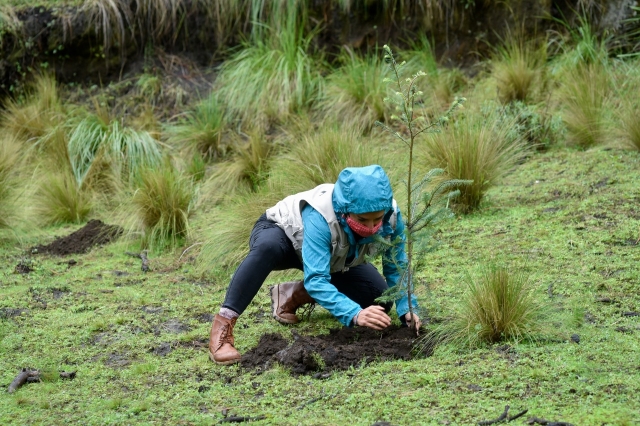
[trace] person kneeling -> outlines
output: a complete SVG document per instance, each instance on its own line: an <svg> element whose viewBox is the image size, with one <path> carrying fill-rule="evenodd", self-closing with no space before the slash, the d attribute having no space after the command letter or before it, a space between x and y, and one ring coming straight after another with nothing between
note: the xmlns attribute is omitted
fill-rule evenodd
<svg viewBox="0 0 640 426"><path fill-rule="evenodd" d="M212 361L225 366L240 361L240 354L234 346L233 329L237 319L256 295L270 272L275 270L298 269L303 271L305 280L280 284L271 288L272 316L279 322L292 325L300 321L296 313L300 306L314 302L326 309L345 326L361 326L381 330L391 325L390 313L393 303L378 304L375 300L389 287L406 284L400 282L402 273L407 264L403 218L392 195L391 183L381 166L373 165L367 167L343 169L335 184L323 184L307 191L288 196L266 211L256 222L250 236L250 251L233 275L220 311L214 318L210 334L209 355ZM405 292L402 297L395 301L397 313L402 322L420 328L420 318L409 313L409 301ZM382 251L383 277L367 259L374 255L380 246L376 241L378 237L400 242ZM413 296L411 302L415 313L417 302Z"/></svg>

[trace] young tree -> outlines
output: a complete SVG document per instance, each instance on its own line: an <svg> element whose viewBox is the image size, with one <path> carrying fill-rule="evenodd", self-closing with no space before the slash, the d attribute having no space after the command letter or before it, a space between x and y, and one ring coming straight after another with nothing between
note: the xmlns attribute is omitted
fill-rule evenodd
<svg viewBox="0 0 640 426"><path fill-rule="evenodd" d="M421 103L423 94L417 87L418 78L428 75L420 70L414 75L405 79L401 78L401 71L405 63L397 63L389 46L384 45L384 60L391 68L393 77L383 80L396 86L395 96L385 99L386 103L394 105L397 113L391 116L391 120L400 122L402 130L399 131L377 120L375 124L404 143L408 147L407 173L404 181L407 197L407 204L404 210L407 263L402 267L403 273L400 282L404 284L390 289L378 300L383 301L397 300L401 292L406 292L409 302L410 314L415 313L411 302L415 284L414 277L414 250L419 234L423 242L429 242L437 223L454 215L449 208L449 201L460 194L455 188L458 186L469 184L473 181L459 180L439 180L432 189L427 185L434 182L434 178L443 173L443 169L433 169L420 178L414 169L414 156L416 139L420 134L440 132L458 108L461 108L465 98L456 98L445 114L430 123L425 114L416 114L416 105ZM403 241L400 237L397 241L380 242L394 248ZM433 250L433 245L425 245L425 251Z"/></svg>

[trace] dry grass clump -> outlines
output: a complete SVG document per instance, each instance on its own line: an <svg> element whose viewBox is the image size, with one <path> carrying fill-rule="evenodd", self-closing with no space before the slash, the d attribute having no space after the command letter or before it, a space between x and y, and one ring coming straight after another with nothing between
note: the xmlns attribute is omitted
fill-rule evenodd
<svg viewBox="0 0 640 426"><path fill-rule="evenodd" d="M203 273L209 273L216 270L231 268L237 266L248 253L249 249L248 243L253 226L260 216L282 199L291 193L287 190L287 183L270 180L256 192L250 193L238 193L222 206L211 214L211 219L208 226L201 233L204 244L198 258L198 269Z"/></svg>
<svg viewBox="0 0 640 426"><path fill-rule="evenodd" d="M139 179L139 187L135 192L131 201L135 216L144 233L143 246L155 249L174 248L188 236L190 230L189 225L190 209L194 196L193 182L189 179L181 176L168 162L163 165L155 168L148 168L141 171Z"/></svg>
<svg viewBox="0 0 640 426"><path fill-rule="evenodd" d="M503 340L515 341L532 340L540 337L547 330L544 322L546 310L542 302L535 296L534 287L525 273L512 271L504 267L490 266L484 269L476 281L469 275L467 281L467 288L451 319L439 326L426 340L448 341L462 347L477 347L485 343L493 343Z"/></svg>
<svg viewBox="0 0 640 426"><path fill-rule="evenodd" d="M210 178L206 182L202 192L209 201L217 201L228 195L243 191L255 191L267 179L275 149L275 144L259 130L253 130L246 135L247 140L243 140L238 137L234 145L232 158L228 161L216 164Z"/></svg>
<svg viewBox="0 0 640 426"><path fill-rule="evenodd" d="M13 219L15 219L16 209L15 191L17 188L17 164L20 157L19 152L20 144L10 137L5 136L0 139L0 228L7 228L11 227Z"/></svg>
<svg viewBox="0 0 640 426"><path fill-rule="evenodd" d="M545 84L546 44L537 47L532 43L527 43L516 37L503 46L497 49L497 53L492 63L492 71L497 83L498 95L502 103L506 104L515 101L527 102L532 100L539 91L543 89Z"/></svg>
<svg viewBox="0 0 640 426"><path fill-rule="evenodd" d="M634 108L629 108L624 111L622 119L623 120L622 129L624 132L624 138L628 146L639 151L640 151L640 120L638 117L638 107Z"/></svg>
<svg viewBox="0 0 640 426"><path fill-rule="evenodd" d="M209 97L197 104L194 110L187 113L177 124L169 125L165 129L169 143L179 149L188 157L192 157L197 152L206 160L216 159L222 157L226 154L227 147L222 142L223 135L226 128L227 115L218 95L214 92Z"/></svg>
<svg viewBox="0 0 640 426"><path fill-rule="evenodd" d="M336 123L322 125L317 129L310 129L303 134L294 135L295 142L291 142L292 148L288 153L279 158L273 169L272 176L281 182L288 182L287 186L292 193L313 188L318 185L326 183L335 183L340 172L347 167L360 167L377 163L379 158L378 149L372 145L368 138L363 137L358 129L350 126L340 126Z"/></svg>
<svg viewBox="0 0 640 426"><path fill-rule="evenodd" d="M34 212L37 219L43 224L48 225L67 223L79 223L83 222L91 211L93 206L91 193L85 188L79 185L72 173L69 169L62 168L61 170L55 171L44 171L35 196L34 205Z"/></svg>
<svg viewBox="0 0 640 426"><path fill-rule="evenodd" d="M54 78L48 75L38 75L26 90L26 96L24 101L6 100L5 109L0 119L0 126L4 131L14 135L17 139L27 142L35 142L56 127L60 121L64 120L65 113L59 97L57 84Z"/></svg>
<svg viewBox="0 0 640 426"><path fill-rule="evenodd" d="M566 78L561 89L564 106L563 119L567 127L570 144L585 149L603 143L606 133L606 104L609 91L609 82L606 69L601 65L596 63L588 65L583 65L576 68L574 73Z"/></svg>
<svg viewBox="0 0 640 426"><path fill-rule="evenodd" d="M449 179L472 180L472 184L460 187L460 196L455 199L456 206L462 212L468 212L477 209L486 191L506 175L525 154L527 149L525 141L513 129L517 123L501 120L495 111L487 114L469 115L456 122L440 133L429 134L424 145L425 161L427 168L444 168Z"/></svg>
<svg viewBox="0 0 640 426"><path fill-rule="evenodd" d="M327 78L324 92L319 102L319 107L330 119L339 120L347 125L369 130L375 121L385 119L385 108L384 99L387 95L388 85L383 83L384 78L391 76L389 68L382 65L379 55L372 54L362 57L349 52L343 52L341 56L343 65L331 73Z"/></svg>

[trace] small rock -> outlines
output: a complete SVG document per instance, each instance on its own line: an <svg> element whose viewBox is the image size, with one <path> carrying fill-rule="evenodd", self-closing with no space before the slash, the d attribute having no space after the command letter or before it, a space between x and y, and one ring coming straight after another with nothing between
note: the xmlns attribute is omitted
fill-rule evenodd
<svg viewBox="0 0 640 426"><path fill-rule="evenodd" d="M580 336L577 334L572 334L571 337L571 341L575 342L576 343L580 343Z"/></svg>

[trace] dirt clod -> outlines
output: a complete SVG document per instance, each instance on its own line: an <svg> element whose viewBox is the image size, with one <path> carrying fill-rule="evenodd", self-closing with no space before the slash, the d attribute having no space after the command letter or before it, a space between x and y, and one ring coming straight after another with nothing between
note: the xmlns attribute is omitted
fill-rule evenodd
<svg viewBox="0 0 640 426"><path fill-rule="evenodd" d="M48 245L40 245L31 249L31 253L46 253L58 256L63 256L84 253L90 250L93 246L106 244L118 238L123 232L122 228L114 225L108 225L99 220L91 220L82 228L72 233L67 236L58 238Z"/></svg>
<svg viewBox="0 0 640 426"><path fill-rule="evenodd" d="M329 335L315 336L306 336L296 335L294 342L290 343L279 334L264 334L257 346L243 355L241 362L242 368L262 370L269 368L271 362L278 362L284 366L290 368L292 375L313 375L320 371L346 370L351 367L357 367L376 361L396 360L400 359L407 360L411 358L415 336L414 332L408 328L390 327L382 332L364 328L345 328L331 330Z"/></svg>

